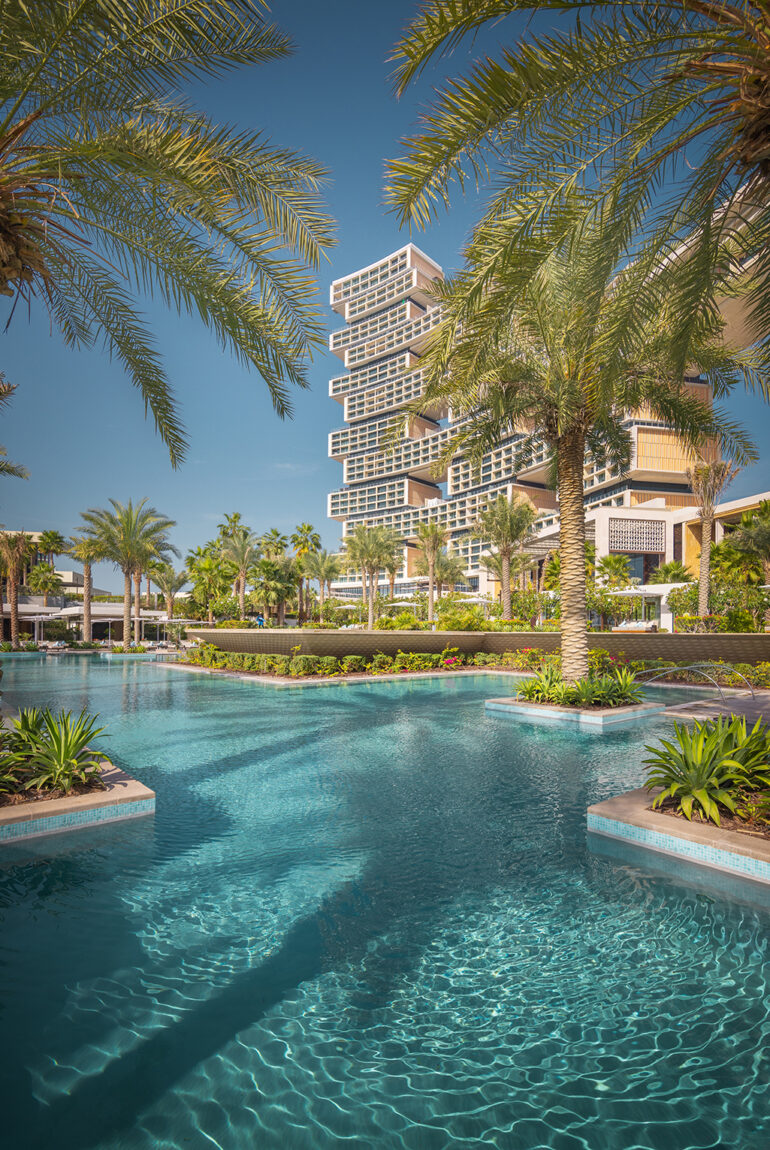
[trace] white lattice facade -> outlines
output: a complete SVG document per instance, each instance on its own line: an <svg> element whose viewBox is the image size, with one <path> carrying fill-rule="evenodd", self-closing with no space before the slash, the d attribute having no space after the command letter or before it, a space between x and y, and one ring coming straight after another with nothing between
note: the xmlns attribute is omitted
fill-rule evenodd
<svg viewBox="0 0 770 1150"><path fill-rule="evenodd" d="M332 283L329 302L346 323L329 337L330 350L342 360L346 370L329 381L330 396L343 405L345 426L329 433L329 455L343 464L343 486L328 495L328 515L342 524L343 537L358 524L393 527L404 539L404 562L397 578L397 593L414 590L415 533L420 521L437 521L448 527L450 548L464 557L469 585L487 591L491 579L478 559L486 544L470 538L469 529L485 504L499 492L527 496L539 510L538 528L545 535L558 530L558 509L552 488L549 452L546 444L535 444L524 464L518 457L524 435L513 434L475 466L460 457L439 468L440 453L453 432L452 414L441 406L425 407L406 432L394 441L393 429L404 406L418 402L425 387L419 360L426 338L440 320L440 310L431 299L431 284L443 278L441 267L411 243L384 259ZM626 475L587 456L584 483L587 508L633 508L654 497L666 506L683 507L690 499L683 471L691 460L671 431L641 411L626 417L632 444L632 467ZM660 529L635 522L633 527L612 527L619 551L641 550L662 555ZM338 592L360 593L360 579L352 571L335 585Z"/></svg>

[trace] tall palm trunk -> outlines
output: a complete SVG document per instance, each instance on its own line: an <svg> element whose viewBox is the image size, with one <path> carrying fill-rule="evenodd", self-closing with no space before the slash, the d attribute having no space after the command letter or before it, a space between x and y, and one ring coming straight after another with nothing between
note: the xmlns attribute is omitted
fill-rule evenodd
<svg viewBox="0 0 770 1150"><path fill-rule="evenodd" d="M374 571L370 571L369 576L368 616L368 630L371 631L374 629L374 613L375 601L374 602L376 582L375 584L376 574Z"/></svg>
<svg viewBox="0 0 770 1150"><path fill-rule="evenodd" d="M319 613L322 615L325 598L325 581L322 579L318 581L319 583Z"/></svg>
<svg viewBox="0 0 770 1150"><path fill-rule="evenodd" d="M124 569L124 590L123 613L123 633L122 638L123 646L126 647L130 644L131 624L131 573L130 569Z"/></svg>
<svg viewBox="0 0 770 1150"><path fill-rule="evenodd" d="M505 548L501 553L502 613L502 618L507 621L511 619L511 559L510 552Z"/></svg>
<svg viewBox="0 0 770 1150"><path fill-rule="evenodd" d="M19 583L17 573L9 573L8 578L8 596L10 612L10 625L11 631L10 638L12 647L15 651L19 646L19 628L18 595Z"/></svg>
<svg viewBox="0 0 770 1150"><path fill-rule="evenodd" d="M585 439L583 432L572 432L556 441L559 492L561 573L560 583L561 599L561 638L562 672L565 681L571 683L588 676L588 643L586 605L585 516L583 496L583 482Z"/></svg>
<svg viewBox="0 0 770 1150"><path fill-rule="evenodd" d="M303 596L304 584L304 577L300 576L298 581L297 598L297 603L298 607L297 612L297 621L300 626L304 620L305 610L305 604Z"/></svg>
<svg viewBox="0 0 770 1150"><path fill-rule="evenodd" d="M138 645L141 641L141 592L142 572L137 570L134 574L134 640Z"/></svg>
<svg viewBox="0 0 770 1150"><path fill-rule="evenodd" d="M701 548L699 566L698 604L698 615L708 615L709 605L710 559L711 542L713 529L713 515L703 514L701 518Z"/></svg>
<svg viewBox="0 0 770 1150"><path fill-rule="evenodd" d="M392 602L395 598L395 583L396 577L395 573L391 573L389 577L390 598Z"/></svg>
<svg viewBox="0 0 770 1150"><path fill-rule="evenodd" d="M90 562L84 560L83 565L83 639L88 642L92 641L92 628L91 609L92 587L92 572Z"/></svg>
<svg viewBox="0 0 770 1150"><path fill-rule="evenodd" d="M428 621L431 622L434 620L434 605L435 583L435 559L431 557L428 562L428 578L429 582L428 589Z"/></svg>
<svg viewBox="0 0 770 1150"><path fill-rule="evenodd" d="M240 619L245 619L245 602L246 580L246 576L245 572L241 572L239 576L238 585L239 605Z"/></svg>

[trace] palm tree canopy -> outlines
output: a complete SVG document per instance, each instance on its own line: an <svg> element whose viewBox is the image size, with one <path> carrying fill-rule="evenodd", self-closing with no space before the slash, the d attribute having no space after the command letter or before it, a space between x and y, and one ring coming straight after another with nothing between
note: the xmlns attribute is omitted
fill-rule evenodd
<svg viewBox="0 0 770 1150"><path fill-rule="evenodd" d="M740 461L756 458L756 448L719 405L711 407L687 386L669 333L665 275L644 275L639 264L618 272L618 262L628 235L624 223L606 207L550 254L526 288L521 288L515 266L481 294L475 289L474 268L485 261L484 244L466 250L467 269L433 289L442 307L442 320L434 330L420 362L428 382L423 396L408 409L414 416L433 400L448 403L459 423L442 452L447 461L462 448L474 461L516 434L519 463L526 463L535 450L575 435L583 439L596 461L627 469L632 441L625 423L628 414L646 406L656 419L675 427L693 454L710 438ZM704 320L692 338L688 359L711 385L717 399L728 395L747 374L762 381L770 373L756 349L738 351L725 346L712 322Z"/></svg>
<svg viewBox="0 0 770 1150"><path fill-rule="evenodd" d="M448 534L447 530L443 525L433 522L422 522L417 524L416 533L417 545L426 562L434 561L442 551L446 543Z"/></svg>
<svg viewBox="0 0 770 1150"><path fill-rule="evenodd" d="M84 535L71 537L66 552L83 564L92 564L105 558L100 543L95 537Z"/></svg>
<svg viewBox="0 0 770 1150"><path fill-rule="evenodd" d="M521 498L508 499L504 493L500 492L497 497L482 508L477 521L471 529L474 537L492 545L501 553L510 557L514 550L523 546L531 535L537 513L531 503Z"/></svg>
<svg viewBox="0 0 770 1150"><path fill-rule="evenodd" d="M23 466L13 463L6 458L7 452L5 448L0 445L0 476L21 478L25 479L29 477L27 470ZM0 410L7 406L17 387L7 382L2 372L0 372Z"/></svg>
<svg viewBox="0 0 770 1150"><path fill-rule="evenodd" d="M26 585L33 594L54 595L61 594L63 590L63 584L61 578L55 571L52 565L47 563L38 563L31 570L26 580Z"/></svg>
<svg viewBox="0 0 770 1150"><path fill-rule="evenodd" d="M434 575L437 585L453 587L456 583L465 583L465 563L458 554L442 550L436 556L434 562ZM425 556L421 554L415 565L415 574L422 576L429 574L428 562Z"/></svg>
<svg viewBox="0 0 770 1150"><path fill-rule="evenodd" d="M331 582L341 574L341 564L338 556L323 549L309 552L303 557L303 570L306 577L324 584Z"/></svg>
<svg viewBox="0 0 770 1150"><path fill-rule="evenodd" d="M125 573L133 574L148 568L154 560L166 558L169 553L178 554L167 538L168 531L175 526L175 521L165 517L143 499L135 506L131 500L124 504L110 498L111 509L90 509L82 514L87 531L100 547L105 558L111 561Z"/></svg>
<svg viewBox="0 0 770 1150"><path fill-rule="evenodd" d="M770 37L765 0L662 0L653 4L624 5L604 0L426 0L395 48L396 83L401 92L436 56L454 51L484 25L516 13L522 21L496 57L477 61L466 76L449 80L423 115L419 134L404 141L404 156L390 164L389 197L402 219L425 227L450 200L452 188L491 182L493 190L477 230L497 234L480 277L491 283L503 262L517 262L524 279L538 266L542 253L532 241L533 227L557 238L574 225L572 190L578 186L623 203L623 212L635 219L659 260L687 236L688 259L680 261L674 332L683 351L698 300L708 307L731 280L748 290L753 334L764 339L770 332L770 115L765 95L770 77ZM528 14L552 10L559 30L538 34L522 24Z"/></svg>
<svg viewBox="0 0 770 1150"><path fill-rule="evenodd" d="M630 562L629 557L623 554L608 554L600 558L596 565L596 583L610 589L623 589L631 586L630 569Z"/></svg>
<svg viewBox="0 0 770 1150"><path fill-rule="evenodd" d="M649 583L656 584L693 582L696 578L680 560L672 560L661 564L650 574ZM712 565L713 563L713 548L712 550Z"/></svg>
<svg viewBox="0 0 770 1150"><path fill-rule="evenodd" d="M316 551L320 548L321 542L320 536L311 523L303 523L298 525L295 531L290 538L290 543L295 552L295 556L299 557L308 553Z"/></svg>
<svg viewBox="0 0 770 1150"><path fill-rule="evenodd" d="M334 236L318 195L327 174L318 163L269 142L261 133L216 125L179 94L192 80L223 75L235 66L265 63L289 54L290 42L270 21L265 0L210 0L206 3L157 0L150 4L117 4L110 0L11 0L3 5L0 23L0 293L9 297L12 315L18 301L39 297L69 346L89 347L104 342L138 388L175 465L184 458L186 443L173 392L137 302L144 293L159 297L166 305L200 317L224 347L265 380L279 415L290 414L289 388L307 386L305 362L308 351L322 340L311 271Z"/></svg>
<svg viewBox="0 0 770 1150"><path fill-rule="evenodd" d="M51 556L66 553L68 549L68 545L64 536L58 530L47 530L42 532L37 542L37 549L42 554Z"/></svg>
<svg viewBox="0 0 770 1150"><path fill-rule="evenodd" d="M743 514L736 530L730 533L726 541L730 547L743 554L744 562L747 555L766 563L770 561L770 501L762 501L754 511Z"/></svg>
<svg viewBox="0 0 770 1150"><path fill-rule="evenodd" d="M162 595L173 598L185 585L190 580L186 571L176 571L171 564L163 563L157 563L152 566L151 571L152 580L158 588Z"/></svg>
<svg viewBox="0 0 770 1150"><path fill-rule="evenodd" d="M701 461L687 470L687 477L702 518L713 517L716 506L723 492L738 472L739 468L734 462L728 460Z"/></svg>
<svg viewBox="0 0 770 1150"><path fill-rule="evenodd" d="M22 531L15 533L0 531L0 556L7 575L12 581L18 581L25 563L31 558L37 546L32 543L28 534Z"/></svg>
<svg viewBox="0 0 770 1150"><path fill-rule="evenodd" d="M277 528L272 528L261 537L261 545L265 558L272 560L277 560L283 557L289 542L286 536L281 533Z"/></svg>
<svg viewBox="0 0 770 1150"><path fill-rule="evenodd" d="M260 544L257 536L249 532L245 528L241 528L224 541L221 550L222 558L227 562L231 563L239 575L244 575L249 567L260 557Z"/></svg>

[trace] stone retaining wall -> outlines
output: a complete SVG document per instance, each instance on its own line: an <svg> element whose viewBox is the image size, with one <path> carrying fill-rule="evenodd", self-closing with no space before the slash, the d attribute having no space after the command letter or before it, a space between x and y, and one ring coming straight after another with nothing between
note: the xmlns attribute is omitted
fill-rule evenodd
<svg viewBox="0 0 770 1150"><path fill-rule="evenodd" d="M214 644L224 651L258 654L290 654L293 647L299 647L302 654L343 656L353 654L370 658L377 651L393 655L399 650L427 653L439 652L447 646L456 647L462 652L481 652L498 653L525 648L537 648L547 651L559 650L561 635L557 632L517 632L383 631L288 629L188 629L188 635ZM636 633L592 633L589 637L590 646L603 648L616 655L623 651L630 658L697 662L722 659L730 663L755 663L770 660L770 634L721 634L715 635Z"/></svg>

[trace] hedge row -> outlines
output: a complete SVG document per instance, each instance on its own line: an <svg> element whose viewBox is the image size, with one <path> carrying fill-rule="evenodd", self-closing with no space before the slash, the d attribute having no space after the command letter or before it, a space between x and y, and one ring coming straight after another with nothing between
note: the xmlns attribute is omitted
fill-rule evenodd
<svg viewBox="0 0 770 1150"><path fill-rule="evenodd" d="M464 667L497 668L508 670L539 671L548 666L560 666L559 652L545 652L538 648L525 648L500 654L488 653L462 654L455 648L447 647L440 653L398 652L394 657L378 651L370 660L361 655L331 656L302 655L296 647L291 655L231 653L222 651L212 644L203 644L187 654L186 662L216 670L231 670L255 674L298 678L367 673L373 675L437 670L450 672ZM589 668L592 675L601 675L623 666L635 673L648 670L665 670L669 681L708 685L703 676L686 670L686 664L663 660L642 660L630 658L621 653L615 657L602 647L589 650ZM756 688L770 688L770 662L761 662L756 665L736 664L734 668ZM718 662L711 665L709 672L723 686L746 686L730 665Z"/></svg>

